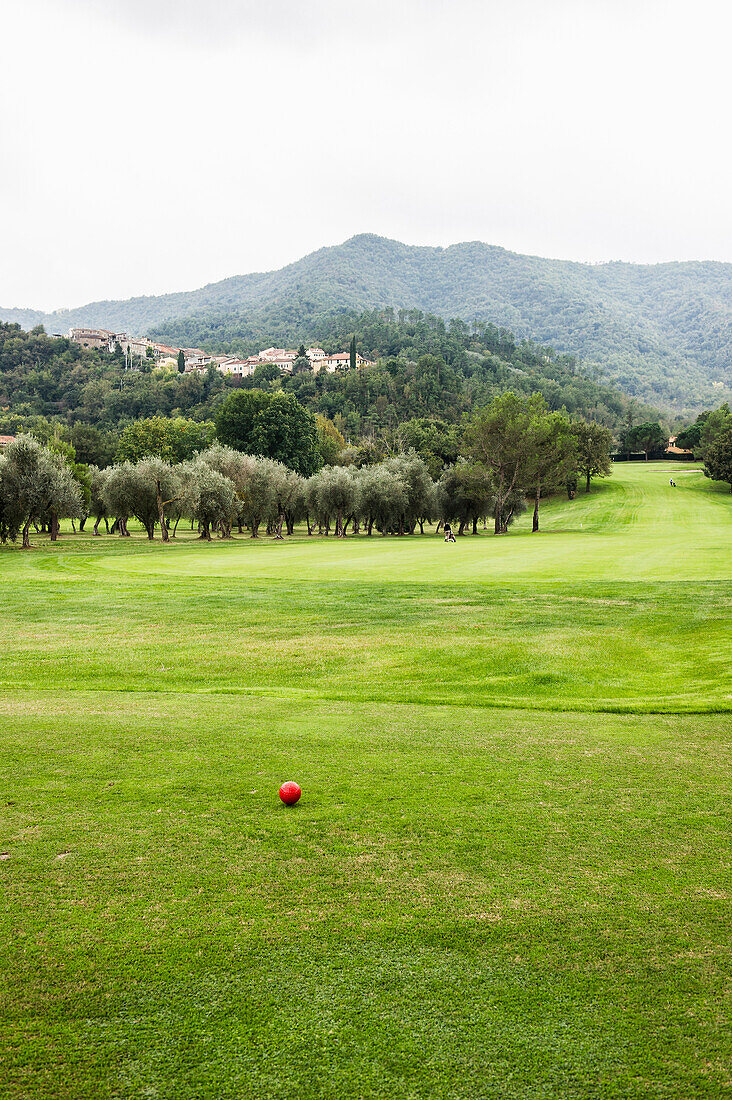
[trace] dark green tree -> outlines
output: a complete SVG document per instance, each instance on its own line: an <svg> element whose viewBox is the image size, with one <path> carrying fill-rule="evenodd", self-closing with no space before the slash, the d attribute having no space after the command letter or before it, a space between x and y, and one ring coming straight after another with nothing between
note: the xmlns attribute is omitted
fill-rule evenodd
<svg viewBox="0 0 732 1100"><path fill-rule="evenodd" d="M465 438L469 453L475 460L485 466L492 476L494 499L494 530L496 534L506 534L507 526L504 520L508 498L516 491L525 488L529 475L533 449L532 426L535 416L545 408L541 394L535 394L528 398L523 398L511 391L494 398L489 407L479 410L468 425Z"/></svg>
<svg viewBox="0 0 732 1100"><path fill-rule="evenodd" d="M704 471L706 476L714 480L728 483L732 493L732 425L718 435L706 450Z"/></svg>
<svg viewBox="0 0 732 1100"><path fill-rule="evenodd" d="M629 452L641 450L647 462L651 453L663 451L667 444L668 437L658 422L648 421L630 428L625 437L625 446Z"/></svg>
<svg viewBox="0 0 732 1100"><path fill-rule="evenodd" d="M323 462L318 446L316 419L292 395L279 392L271 394L258 390L241 390L229 395L221 404L216 413L216 434L221 442L243 452L276 460L283 463L303 476L309 476L322 466Z"/></svg>
<svg viewBox="0 0 732 1100"><path fill-rule="evenodd" d="M292 369L293 376L308 372L312 372L312 365L306 351L305 347L302 343L293 362Z"/></svg>
<svg viewBox="0 0 732 1100"><path fill-rule="evenodd" d="M539 509L541 496L543 491L554 489L566 483L567 477L576 469L577 453L577 445L569 419L561 413L550 413L546 409L537 411L531 427L532 445L526 488L534 491L534 508L532 530L535 534L539 529Z"/></svg>
<svg viewBox="0 0 732 1100"><path fill-rule="evenodd" d="M445 522L458 523L458 535L463 535L471 523L473 532L477 535L477 523L480 518L494 512L495 504L491 475L483 464L460 459L455 465L445 469L436 487L436 503L439 516ZM507 498L503 498L504 510Z"/></svg>
<svg viewBox="0 0 732 1100"><path fill-rule="evenodd" d="M717 409L712 411L706 416L702 427L699 445L697 449L700 456L705 459L708 448L715 442L718 437L732 427L732 411L726 402Z"/></svg>
<svg viewBox="0 0 732 1100"><path fill-rule="evenodd" d="M179 349L177 356L177 369L180 374L183 374L185 370L185 356L183 350Z"/></svg>
<svg viewBox="0 0 732 1100"><path fill-rule="evenodd" d="M596 423L582 420L572 422L572 432L575 438L577 453L577 472L585 478L586 486L586 492L590 492L590 482L592 477L608 477L612 472L612 465L611 454L613 443L613 438L610 430Z"/></svg>

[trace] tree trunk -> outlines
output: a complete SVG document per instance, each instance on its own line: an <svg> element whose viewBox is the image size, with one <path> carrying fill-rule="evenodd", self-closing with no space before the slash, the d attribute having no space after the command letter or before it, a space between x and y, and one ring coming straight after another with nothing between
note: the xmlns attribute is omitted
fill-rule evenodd
<svg viewBox="0 0 732 1100"><path fill-rule="evenodd" d="M537 482L534 507L532 529L532 533L539 531L539 511L541 487L540 482Z"/></svg>
<svg viewBox="0 0 732 1100"><path fill-rule="evenodd" d="M199 537L200 540L211 541L210 526L209 522L202 522L200 525L201 529L201 533Z"/></svg>
<svg viewBox="0 0 732 1100"><path fill-rule="evenodd" d="M478 517L474 515L472 523L472 533L473 535L477 535L478 531L477 529Z"/></svg>
<svg viewBox="0 0 732 1100"><path fill-rule="evenodd" d="M586 492L589 493L590 489L590 473L589 468L586 472Z"/></svg>
<svg viewBox="0 0 732 1100"><path fill-rule="evenodd" d="M97 517L92 532L93 536L99 536L98 526L101 521L101 517Z"/></svg>
<svg viewBox="0 0 732 1100"><path fill-rule="evenodd" d="M107 534L110 534L110 530L108 520L106 516L105 515L104 520Z"/></svg>
<svg viewBox="0 0 732 1100"><path fill-rule="evenodd" d="M281 541L283 537L281 533L284 520L284 514L281 510L278 515L277 525L275 531L275 537Z"/></svg>
<svg viewBox="0 0 732 1100"><path fill-rule="evenodd" d="M25 525L24 525L22 533L22 548L26 550L31 548L29 535L30 525L31 521L29 519Z"/></svg>
<svg viewBox="0 0 732 1100"><path fill-rule="evenodd" d="M502 533L501 520L501 511L500 504L496 502L494 513L494 534L498 535Z"/></svg>
<svg viewBox="0 0 732 1100"><path fill-rule="evenodd" d="M165 520L164 503L159 483L156 483L156 501L161 532L162 542L169 542L169 534ZM151 538L153 537L148 532L148 537Z"/></svg>
<svg viewBox="0 0 732 1100"><path fill-rule="evenodd" d="M56 511L52 509L51 512L50 537L52 542L57 541L59 530L59 520Z"/></svg>

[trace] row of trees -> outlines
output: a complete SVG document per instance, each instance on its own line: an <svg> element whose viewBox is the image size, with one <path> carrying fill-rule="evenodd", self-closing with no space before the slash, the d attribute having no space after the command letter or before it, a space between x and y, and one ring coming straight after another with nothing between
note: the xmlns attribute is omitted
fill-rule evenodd
<svg viewBox="0 0 732 1100"><path fill-rule="evenodd" d="M210 541L214 531L222 538L230 538L235 525L240 533L245 526L256 539L263 528L277 539L293 533L296 522L306 521L308 532L345 537L350 529L354 533L408 535L436 520L454 523L462 535L471 524L475 533L480 519L493 513L495 500L491 476L483 466L461 459L434 483L425 464L413 451L370 466L326 466L307 479L275 460L251 456L217 444L193 460L173 466L155 457L92 471L89 513L95 518L94 535L104 520L107 531L127 537L129 518L138 519L152 540L158 528L164 541L174 538L182 517L197 523L201 538ZM502 503L504 530L526 507L517 490Z"/></svg>
<svg viewBox="0 0 732 1100"><path fill-rule="evenodd" d="M464 435L463 454L444 468L436 481L425 459L412 448L375 462L361 462L328 422L318 424L294 402L282 396L239 393L217 425L220 437L228 434L235 446L218 443L177 464L155 454L104 468L75 466L69 454L57 453L28 436L20 436L0 458L0 539L16 539L21 532L27 548L31 524L47 526L53 540L58 537L59 517L94 518L94 535L101 524L125 537L129 518L137 518L152 540L157 527L165 541L173 537L183 516L198 524L202 538L210 540L213 530L228 538L234 526L246 526L255 539L263 525L276 536L292 532L296 522L305 519L309 528L345 537L348 527L404 535L435 519L456 524L461 535L489 515L498 535L525 509L527 495L534 501L533 531L538 531L540 498L564 486L572 497L581 474L589 491L591 477L610 473L611 435L607 429L549 411L538 393L527 399L510 392L500 396L473 417ZM332 445L334 462L318 470L317 441ZM248 452L265 445L290 458L288 462Z"/></svg>

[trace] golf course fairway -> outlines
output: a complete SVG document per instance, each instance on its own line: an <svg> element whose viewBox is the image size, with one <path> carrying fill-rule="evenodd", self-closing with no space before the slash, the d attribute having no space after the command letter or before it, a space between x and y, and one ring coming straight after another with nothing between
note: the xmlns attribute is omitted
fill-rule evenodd
<svg viewBox="0 0 732 1100"><path fill-rule="evenodd" d="M186 528L167 546L134 528L130 539L65 532L55 545L37 535L32 551L0 547L3 605L0 680L0 1076L3 1100L189 1100L235 1098L491 1098L513 1100L723 1097L732 1087L730 1028L730 735L732 731L732 494L689 464L620 463L588 493L542 503L539 534L527 514L503 537L484 531L446 546L441 536L310 538L301 527L292 538L201 542ZM283 807L277 791L289 779L303 788L296 806Z"/></svg>

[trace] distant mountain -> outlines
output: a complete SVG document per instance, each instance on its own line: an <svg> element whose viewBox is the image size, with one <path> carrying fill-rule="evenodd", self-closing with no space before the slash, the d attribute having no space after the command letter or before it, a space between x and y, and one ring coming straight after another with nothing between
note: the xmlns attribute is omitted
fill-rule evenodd
<svg viewBox="0 0 732 1100"><path fill-rule="evenodd" d="M521 255L474 241L444 248L414 247L372 235L359 235L338 246L321 249L277 271L237 276L194 291L89 304L77 309L46 314L30 310L0 309L0 318L29 327L42 323L50 333L78 325L112 328L217 348L244 350L266 331L293 338L306 330L309 318L337 307L362 310L378 307L417 308L443 317L488 321L580 357L603 372L629 394L658 405L687 410L718 403L732 394L732 263L694 262L641 265L617 262L593 265Z"/></svg>

